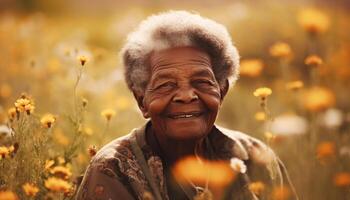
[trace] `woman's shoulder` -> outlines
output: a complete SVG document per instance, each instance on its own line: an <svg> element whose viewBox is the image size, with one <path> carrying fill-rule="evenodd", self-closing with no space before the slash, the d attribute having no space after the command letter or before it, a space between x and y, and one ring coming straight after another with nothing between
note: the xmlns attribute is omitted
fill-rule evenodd
<svg viewBox="0 0 350 200"><path fill-rule="evenodd" d="M247 160L251 161L255 163L263 164L267 164L273 161L276 155L270 147L260 140L242 132L228 129L220 126L215 126L216 130L221 134L216 134L216 139L214 143L219 143L219 145L223 146L225 151L231 152L234 157L237 157L243 160Z"/></svg>

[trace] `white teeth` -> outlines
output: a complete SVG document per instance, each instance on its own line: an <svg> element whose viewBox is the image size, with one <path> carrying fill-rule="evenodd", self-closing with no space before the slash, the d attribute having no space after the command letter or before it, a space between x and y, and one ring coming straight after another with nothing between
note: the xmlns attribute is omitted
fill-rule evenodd
<svg viewBox="0 0 350 200"><path fill-rule="evenodd" d="M180 115L172 117L175 119L182 118L189 118L195 116L191 114L187 114L189 115Z"/></svg>

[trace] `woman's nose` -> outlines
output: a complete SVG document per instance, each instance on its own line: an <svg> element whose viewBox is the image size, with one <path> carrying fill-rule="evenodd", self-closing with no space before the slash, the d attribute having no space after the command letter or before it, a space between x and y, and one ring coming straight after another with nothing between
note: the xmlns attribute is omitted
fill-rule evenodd
<svg viewBox="0 0 350 200"><path fill-rule="evenodd" d="M179 88L174 97L173 96L173 101L180 103L189 103L198 100L198 97L195 91L192 87L182 87L184 88Z"/></svg>

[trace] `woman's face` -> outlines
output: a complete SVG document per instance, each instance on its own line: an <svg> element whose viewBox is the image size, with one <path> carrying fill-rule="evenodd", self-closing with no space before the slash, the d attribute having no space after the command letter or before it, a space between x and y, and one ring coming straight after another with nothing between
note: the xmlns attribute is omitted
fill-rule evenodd
<svg viewBox="0 0 350 200"><path fill-rule="evenodd" d="M153 131L159 136L174 140L193 140L201 138L207 135L212 128L217 116L219 108L221 104L222 96L219 85L214 76L209 55L203 51L192 47L177 47L153 53L150 58L151 76L144 95L141 107L144 116L151 118Z"/></svg>

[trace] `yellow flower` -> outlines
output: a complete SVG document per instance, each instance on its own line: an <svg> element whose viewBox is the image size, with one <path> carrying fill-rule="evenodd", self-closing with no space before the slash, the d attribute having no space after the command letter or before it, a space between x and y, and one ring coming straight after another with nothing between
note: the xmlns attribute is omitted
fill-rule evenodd
<svg viewBox="0 0 350 200"><path fill-rule="evenodd" d="M54 177L51 177L47 179L44 184L46 188L53 192L69 192L72 187L72 185L68 182L62 179Z"/></svg>
<svg viewBox="0 0 350 200"><path fill-rule="evenodd" d="M77 59L82 66L86 65L85 64L88 60L88 58L86 56L82 55L81 55L77 57Z"/></svg>
<svg viewBox="0 0 350 200"><path fill-rule="evenodd" d="M85 98L83 98L82 101L82 106L85 107L88 105L88 100Z"/></svg>
<svg viewBox="0 0 350 200"><path fill-rule="evenodd" d="M260 181L255 181L257 182L253 182L248 185L250 186L248 186L250 191L254 193L254 194L259 196L260 195L264 192L265 188L265 184L264 183Z"/></svg>
<svg viewBox="0 0 350 200"><path fill-rule="evenodd" d="M325 32L329 27L329 19L327 15L320 11L315 9L309 9L302 10L299 14L298 18L299 24L303 27L305 31L313 35L316 34Z"/></svg>
<svg viewBox="0 0 350 200"><path fill-rule="evenodd" d="M218 187L223 187L235 179L236 174L230 167L229 163L222 161L211 161L203 160L199 161L196 157L186 157L176 163L173 169L176 179L180 182L186 182L189 180L195 183L200 184L206 183L207 180L211 186Z"/></svg>
<svg viewBox="0 0 350 200"><path fill-rule="evenodd" d="M56 117L51 114L47 114L43 116L40 121L42 125L46 128L51 128L54 123L55 123L56 119Z"/></svg>
<svg viewBox="0 0 350 200"><path fill-rule="evenodd" d="M50 173L56 176L58 176L64 179L69 179L72 175L72 173L70 169L66 167L62 166L57 166L53 167L50 171Z"/></svg>
<svg viewBox="0 0 350 200"><path fill-rule="evenodd" d="M303 99L305 108L313 112L322 111L334 105L336 100L335 101L335 97L332 91L326 88L319 87L315 87L306 92L306 93Z"/></svg>
<svg viewBox="0 0 350 200"><path fill-rule="evenodd" d="M9 109L8 112L8 116L10 120L14 120L15 119L17 115L17 111L15 107L13 107Z"/></svg>
<svg viewBox="0 0 350 200"><path fill-rule="evenodd" d="M16 100L16 102L14 104L17 111L21 112L25 112L29 115L33 112L35 108L34 103L34 102L25 95L22 95L22 97Z"/></svg>
<svg viewBox="0 0 350 200"><path fill-rule="evenodd" d="M3 157L4 158L9 155L10 151L8 150L10 149L4 146L0 146L0 161Z"/></svg>
<svg viewBox="0 0 350 200"><path fill-rule="evenodd" d="M240 75L250 77L256 77L260 75L264 66L264 63L259 59L250 59L246 60L243 60L240 65Z"/></svg>
<svg viewBox="0 0 350 200"><path fill-rule="evenodd" d="M333 181L335 185L335 186L340 187L346 187L350 186L350 173L348 172L340 172L342 173L337 173L334 177Z"/></svg>
<svg viewBox="0 0 350 200"><path fill-rule="evenodd" d="M305 62L306 65L313 67L317 67L323 64L323 61L319 56L315 55L311 55L307 57L304 62Z"/></svg>
<svg viewBox="0 0 350 200"><path fill-rule="evenodd" d="M111 118L115 116L116 114L116 112L114 110L110 109L106 109L101 112L101 116L105 117L108 121L112 119Z"/></svg>
<svg viewBox="0 0 350 200"><path fill-rule="evenodd" d="M257 121L264 121L266 119L266 115L265 112L259 112L255 113L255 116L254 116Z"/></svg>
<svg viewBox="0 0 350 200"><path fill-rule="evenodd" d="M321 143L317 145L317 158L322 160L330 157L334 156L336 151L334 142L331 142L327 141L325 142L321 142Z"/></svg>
<svg viewBox="0 0 350 200"><path fill-rule="evenodd" d="M286 88L287 90L291 90L295 91L302 88L304 85L304 83L303 82L298 80L299 81L294 81L286 83Z"/></svg>
<svg viewBox="0 0 350 200"><path fill-rule="evenodd" d="M258 97L265 98L270 95L272 94L272 90L270 88L266 87L261 87L263 88L259 88L255 90L253 94L254 94L254 96Z"/></svg>
<svg viewBox="0 0 350 200"><path fill-rule="evenodd" d="M275 187L272 192L272 199L275 200L285 200L289 199L289 198L291 195L289 188L285 186L281 186L279 187Z"/></svg>
<svg viewBox="0 0 350 200"><path fill-rule="evenodd" d="M84 133L89 136L92 135L93 135L93 129L89 127L85 127L83 133Z"/></svg>
<svg viewBox="0 0 350 200"><path fill-rule="evenodd" d="M4 191L0 191L0 200L18 200L18 198L16 194L11 191L6 190Z"/></svg>
<svg viewBox="0 0 350 200"><path fill-rule="evenodd" d="M269 50L271 56L281 58L287 58L291 56L292 52L292 51L290 47L287 43L282 42L278 42L271 46Z"/></svg>
<svg viewBox="0 0 350 200"><path fill-rule="evenodd" d="M24 183L26 184L22 185L22 187L24 191L24 193L28 196L33 196L31 197L37 196L35 195L39 192L39 188L34 185L35 184L29 183Z"/></svg>
<svg viewBox="0 0 350 200"><path fill-rule="evenodd" d="M45 163L44 170L47 170L51 168L55 163L55 161L53 160L46 160Z"/></svg>

